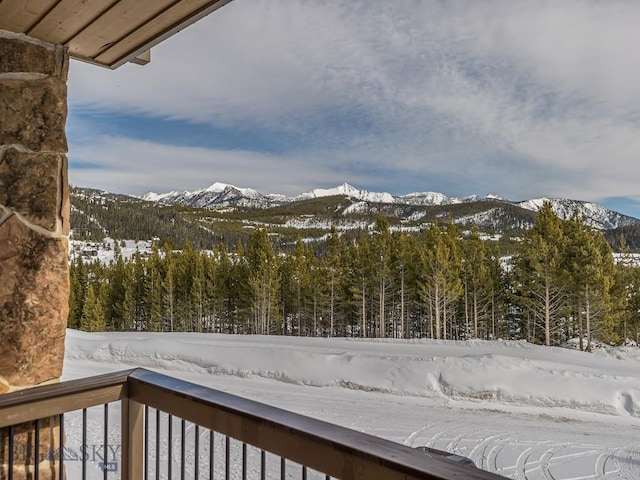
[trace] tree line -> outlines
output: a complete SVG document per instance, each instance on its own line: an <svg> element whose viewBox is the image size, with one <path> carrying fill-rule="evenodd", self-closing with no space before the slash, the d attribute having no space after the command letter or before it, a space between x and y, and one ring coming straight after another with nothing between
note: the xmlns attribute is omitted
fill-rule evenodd
<svg viewBox="0 0 640 480"><path fill-rule="evenodd" d="M520 339L547 345L558 345L578 336L580 349L590 350L594 339L619 344L627 338L638 339L638 314L640 310L640 269L632 265L629 254L616 264L611 249L600 232L591 229L576 215L567 221L559 218L548 203L540 209L533 228L524 234L515 254L504 258L495 243L482 239L477 228L463 234L454 223L436 224L418 235L390 231L386 217L377 218L374 231L355 240L345 240L333 229L322 247L298 240L292 249L277 248L266 230L257 228L246 245L239 243L231 250L221 244L215 250L199 250L186 243L181 251L156 247L146 259L138 252L132 260L124 260L116 243L115 260L108 265L76 258L71 265L71 288L69 326L89 331L167 331L281 335L456 339Z"/></svg>

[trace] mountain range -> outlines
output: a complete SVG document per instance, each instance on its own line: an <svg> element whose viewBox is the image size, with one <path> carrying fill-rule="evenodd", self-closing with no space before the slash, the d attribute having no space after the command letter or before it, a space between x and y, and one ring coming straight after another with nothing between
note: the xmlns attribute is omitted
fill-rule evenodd
<svg viewBox="0 0 640 480"><path fill-rule="evenodd" d="M263 194L251 188L242 188L224 183L217 182L206 188L194 191L172 192L160 194L151 192L142 195L141 199L163 205L178 205L213 210L233 208L260 209L288 206L315 199L334 197L348 200L348 205L343 205L342 211L343 215L359 213L382 213L397 217L415 221L423 216L424 207L452 207L467 204L475 204L473 209L456 210L466 212L462 219L459 215L454 215L456 223L477 223L481 225L495 217L503 215L503 210L513 211L514 208L535 212L547 201L551 203L554 210L561 218L568 218L575 212L582 216L586 223L598 229L605 230L640 224L640 220L611 210L592 202L560 198L540 198L521 201L512 201L495 194L481 196L475 195L462 198L449 196L435 192L417 192L399 196L384 192L373 192L359 189L346 183L329 189L316 189L293 197L277 194Z"/></svg>

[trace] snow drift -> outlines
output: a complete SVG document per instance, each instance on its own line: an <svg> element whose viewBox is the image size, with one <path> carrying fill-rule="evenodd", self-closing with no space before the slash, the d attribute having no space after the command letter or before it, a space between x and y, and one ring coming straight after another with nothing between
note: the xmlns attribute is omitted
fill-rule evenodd
<svg viewBox="0 0 640 480"><path fill-rule="evenodd" d="M539 413L538 408L543 408L547 416L555 409L560 416L584 413L612 415L640 419L640 350L631 347L599 350L591 354L566 349L541 347L522 342L500 341L459 341L297 338L291 337L169 333L86 333L68 330L66 362L96 362L116 369L139 366L173 374L188 373L218 377L257 378L306 386L343 388L396 395L429 398L448 405L463 404L468 408L517 408Z"/></svg>

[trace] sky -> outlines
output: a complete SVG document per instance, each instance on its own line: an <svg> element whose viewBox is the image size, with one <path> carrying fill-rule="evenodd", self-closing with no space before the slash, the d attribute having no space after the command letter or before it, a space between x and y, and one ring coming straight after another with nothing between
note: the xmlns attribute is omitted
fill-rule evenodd
<svg viewBox="0 0 640 480"><path fill-rule="evenodd" d="M478 467L512 478L571 480L630 480L640 478L640 350L636 347L601 348L589 354L566 348L538 346L524 342L471 340L455 341L300 337L182 333L90 333L67 330L63 380L140 367L387 439L409 447L428 446L471 458ZM80 412L65 415L66 448L79 452L82 424ZM88 443L102 445L103 406L89 411ZM247 478L258 478L259 453L249 448ZM166 461L166 417L161 427L163 469ZM102 478L102 473L91 465L88 478ZM78 461L64 464L72 472L80 470ZM274 470L266 478L280 478L278 461ZM208 445L208 433L201 431L201 446ZM180 442L174 437L174 452L179 452ZM223 451L222 438L218 438L218 452ZM176 422L173 430L178 437L180 429ZM119 418L114 410L108 418ZM156 425L152 411L151 428ZM153 442L148 450L154 455ZM190 425L188 438L194 434ZM188 459L187 470L193 469ZM206 450L201 456L208 459Z"/></svg>
<svg viewBox="0 0 640 480"><path fill-rule="evenodd" d="M144 67L128 64L113 72L73 60L70 67L68 134L71 183L75 185L131 194L201 189L219 181L268 193L294 195L347 182L358 188L400 195L418 191L432 191L460 197L493 193L515 201L549 196L591 201L640 218L640 3L635 0L521 0L515 3L498 0L233 0L230 4L152 49L152 62Z"/></svg>

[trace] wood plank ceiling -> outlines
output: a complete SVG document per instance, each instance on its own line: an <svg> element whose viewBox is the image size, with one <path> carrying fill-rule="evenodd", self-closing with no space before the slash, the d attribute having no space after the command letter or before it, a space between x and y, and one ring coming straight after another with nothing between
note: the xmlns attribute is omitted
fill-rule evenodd
<svg viewBox="0 0 640 480"><path fill-rule="evenodd" d="M145 63L144 54L153 46L230 2L232 0L0 0L0 29L21 33L50 43L67 45L71 57L114 69L127 62Z"/></svg>

